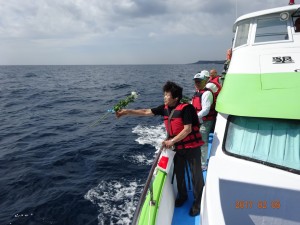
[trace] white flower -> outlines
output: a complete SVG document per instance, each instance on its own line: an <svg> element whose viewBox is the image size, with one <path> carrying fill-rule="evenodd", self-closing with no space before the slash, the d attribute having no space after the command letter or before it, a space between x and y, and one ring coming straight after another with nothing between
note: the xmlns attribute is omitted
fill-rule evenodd
<svg viewBox="0 0 300 225"><path fill-rule="evenodd" d="M134 98L135 100L138 96L138 94L137 93L133 91L132 93L131 91L131 96L135 97Z"/></svg>

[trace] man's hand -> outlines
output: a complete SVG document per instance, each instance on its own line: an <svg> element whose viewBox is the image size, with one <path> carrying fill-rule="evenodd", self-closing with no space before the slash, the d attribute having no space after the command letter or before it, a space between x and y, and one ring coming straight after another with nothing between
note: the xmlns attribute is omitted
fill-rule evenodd
<svg viewBox="0 0 300 225"><path fill-rule="evenodd" d="M172 148L170 147L174 146L174 144L172 140L165 140L162 142L162 146L165 148Z"/></svg>
<svg viewBox="0 0 300 225"><path fill-rule="evenodd" d="M119 118L122 116L127 115L127 110L126 109L122 109L116 112L116 117Z"/></svg>

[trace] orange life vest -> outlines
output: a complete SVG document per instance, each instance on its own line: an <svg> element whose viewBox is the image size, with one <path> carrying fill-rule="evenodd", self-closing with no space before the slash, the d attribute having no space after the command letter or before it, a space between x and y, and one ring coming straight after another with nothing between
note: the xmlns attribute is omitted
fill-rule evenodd
<svg viewBox="0 0 300 225"><path fill-rule="evenodd" d="M219 82L219 80L220 76L216 76L215 78L211 79L210 78L208 82L212 83L216 85L218 90L214 93L213 93L216 98L220 92L222 88L222 86Z"/></svg>
<svg viewBox="0 0 300 225"><path fill-rule="evenodd" d="M217 113L215 109L215 96L212 91L212 90L206 88L200 91L196 91L192 99L192 104L195 108L197 113L201 111L202 110L201 99L202 96L205 91L210 91L212 93L213 97L213 103L211 105L209 113L205 116L201 118L205 121L208 120L214 120L216 117Z"/></svg>
<svg viewBox="0 0 300 225"><path fill-rule="evenodd" d="M164 122L168 135L169 138L172 138L179 134L183 129L184 127L182 116L182 112L183 108L187 106L189 104L181 103L177 105L173 112L169 112L168 107L169 106L165 105L164 112ZM176 149L191 148L195 148L203 145L204 143L202 139L201 135L199 131L199 123L195 124L197 125L192 125L192 131L182 140L176 143L175 144Z"/></svg>

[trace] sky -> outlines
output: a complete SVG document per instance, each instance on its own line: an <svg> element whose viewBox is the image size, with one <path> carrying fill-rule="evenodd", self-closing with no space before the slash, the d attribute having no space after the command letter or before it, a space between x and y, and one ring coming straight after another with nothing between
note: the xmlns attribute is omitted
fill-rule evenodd
<svg viewBox="0 0 300 225"><path fill-rule="evenodd" d="M243 0L0 0L0 65L109 65L132 64L183 64L196 62L200 60L223 60L226 56L226 50L230 48L233 35L232 26L237 17L253 11L288 5L289 0L253 0L249 1Z"/></svg>

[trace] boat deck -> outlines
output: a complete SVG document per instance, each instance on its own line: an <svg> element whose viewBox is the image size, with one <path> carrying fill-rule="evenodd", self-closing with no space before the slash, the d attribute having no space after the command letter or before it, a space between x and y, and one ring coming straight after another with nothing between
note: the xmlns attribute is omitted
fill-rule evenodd
<svg viewBox="0 0 300 225"><path fill-rule="evenodd" d="M188 190L188 201L186 201L182 207L176 208L174 210L172 225L200 225L200 215L193 217L189 216L189 210L193 203L193 194L192 189L190 190ZM204 180L206 179L206 171L203 172Z"/></svg>

